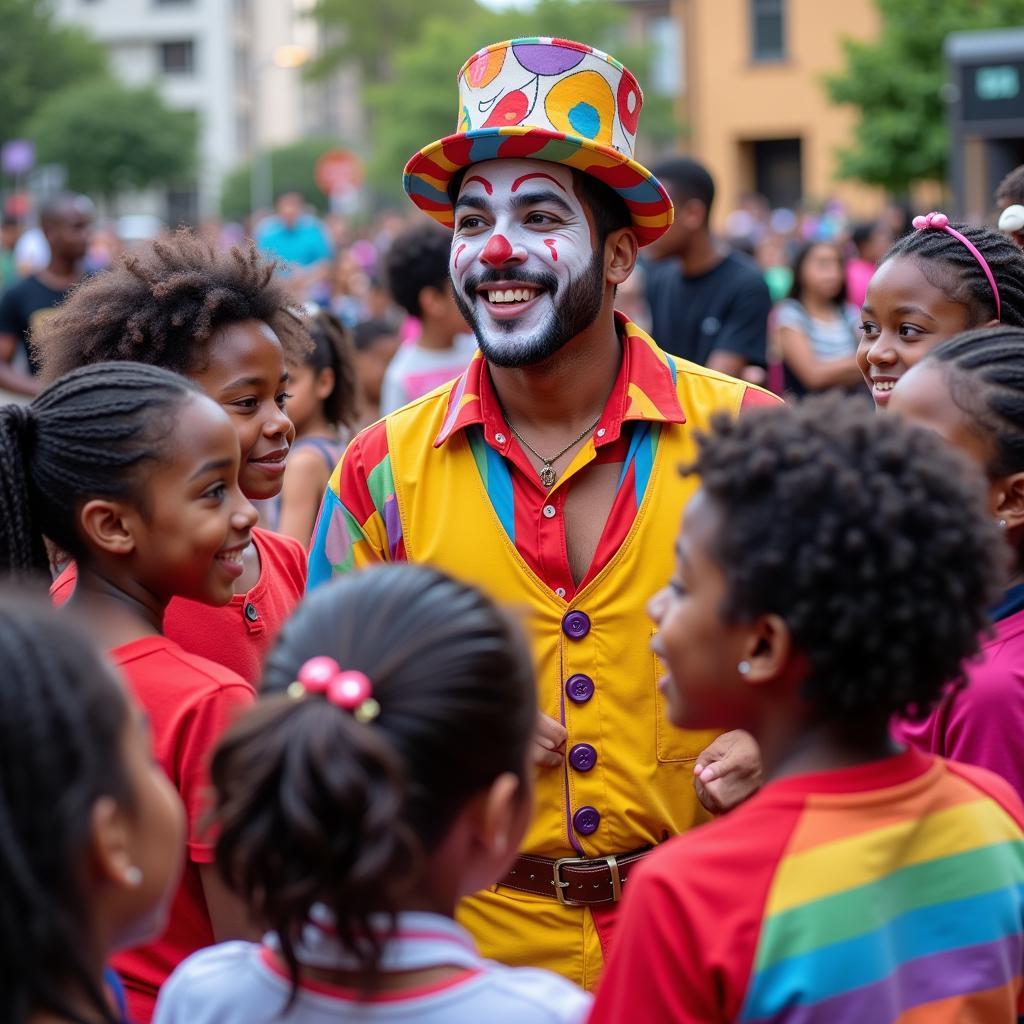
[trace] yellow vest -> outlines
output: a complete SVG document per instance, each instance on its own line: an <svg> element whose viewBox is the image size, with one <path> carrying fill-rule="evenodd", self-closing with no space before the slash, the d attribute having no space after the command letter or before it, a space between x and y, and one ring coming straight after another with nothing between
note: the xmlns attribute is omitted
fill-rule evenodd
<svg viewBox="0 0 1024 1024"><path fill-rule="evenodd" d="M568 752L578 743L593 746L597 760L589 770L576 770L567 758L563 768L537 770L535 814L523 852L554 858L577 855L572 839L587 857L624 853L684 831L707 817L694 794L693 761L717 733L680 731L667 722L663 699L656 686L662 670L649 645L654 631L645 609L647 602L670 578L682 510L698 484L677 471L696 456L695 431L706 428L713 411L738 412L748 384L677 359L677 396L686 416L686 424L663 423L644 499L625 541L601 572L567 603L540 580L515 549L492 506L464 431L454 433L438 449L431 446L444 420L451 385L387 417L387 439L406 554L410 561L434 565L459 579L476 584L501 604L520 611L534 648L540 711L566 724ZM586 815L575 829L572 820L583 808Z"/></svg>

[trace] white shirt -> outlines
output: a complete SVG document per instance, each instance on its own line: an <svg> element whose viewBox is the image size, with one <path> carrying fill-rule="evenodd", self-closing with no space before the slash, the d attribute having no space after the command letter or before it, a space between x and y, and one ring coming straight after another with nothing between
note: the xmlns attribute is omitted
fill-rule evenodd
<svg viewBox="0 0 1024 1024"><path fill-rule="evenodd" d="M282 1015L291 990L286 968L269 936L262 944L234 941L201 950L184 961L162 987L152 1024L353 1024L366 1022L405 1024L577 1024L587 1017L592 997L562 977L540 969L507 967L481 958L467 932L449 918L433 914L409 913L398 915L398 936L385 947L382 970L416 970L445 965L457 965L463 971L441 982L415 990L386 992L360 1002L358 993L319 982L302 982L292 1009ZM315 966L348 965L342 952L329 948L333 941L320 938L314 950L297 950L301 961Z"/></svg>

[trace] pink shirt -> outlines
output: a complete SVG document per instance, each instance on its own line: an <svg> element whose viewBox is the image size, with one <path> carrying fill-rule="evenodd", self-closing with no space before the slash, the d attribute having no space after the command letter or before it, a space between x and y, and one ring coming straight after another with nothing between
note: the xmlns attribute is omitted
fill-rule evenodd
<svg viewBox="0 0 1024 1024"><path fill-rule="evenodd" d="M984 642L980 656L966 666L967 685L960 689L950 688L930 715L921 722L898 721L892 729L896 737L923 750L965 763L985 767L1008 781L1020 795L1024 796L1024 610L1020 610L995 623L993 636Z"/></svg>

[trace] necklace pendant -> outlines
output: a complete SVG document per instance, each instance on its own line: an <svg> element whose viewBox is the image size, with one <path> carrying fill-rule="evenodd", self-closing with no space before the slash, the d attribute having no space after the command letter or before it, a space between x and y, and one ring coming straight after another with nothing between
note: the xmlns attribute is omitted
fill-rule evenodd
<svg viewBox="0 0 1024 1024"><path fill-rule="evenodd" d="M553 486L556 480L556 473L550 464L546 463L540 471L540 480L544 487L549 488Z"/></svg>

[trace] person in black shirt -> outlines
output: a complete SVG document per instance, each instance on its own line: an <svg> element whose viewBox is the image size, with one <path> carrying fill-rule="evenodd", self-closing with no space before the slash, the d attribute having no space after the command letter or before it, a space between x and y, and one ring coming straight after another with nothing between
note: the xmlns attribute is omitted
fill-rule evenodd
<svg viewBox="0 0 1024 1024"><path fill-rule="evenodd" d="M689 360L736 377L748 375L748 367L762 367L766 365L767 329L772 299L759 267L748 257L719 246L710 234L709 217L714 197L714 182L705 167L687 158L672 158L652 168L654 173L668 191L675 205L675 221L669 230L646 249L651 262L645 264L646 290L652 318L652 334L664 349Z"/></svg>
<svg viewBox="0 0 1024 1024"><path fill-rule="evenodd" d="M83 261L87 251L94 207L87 197L63 194L48 202L41 212L41 226L50 247L51 256L47 268L25 278L7 290L0 300L0 390L23 396L34 396L41 388L36 376L37 367L28 344L30 333L38 325L39 317L47 315L83 277Z"/></svg>

